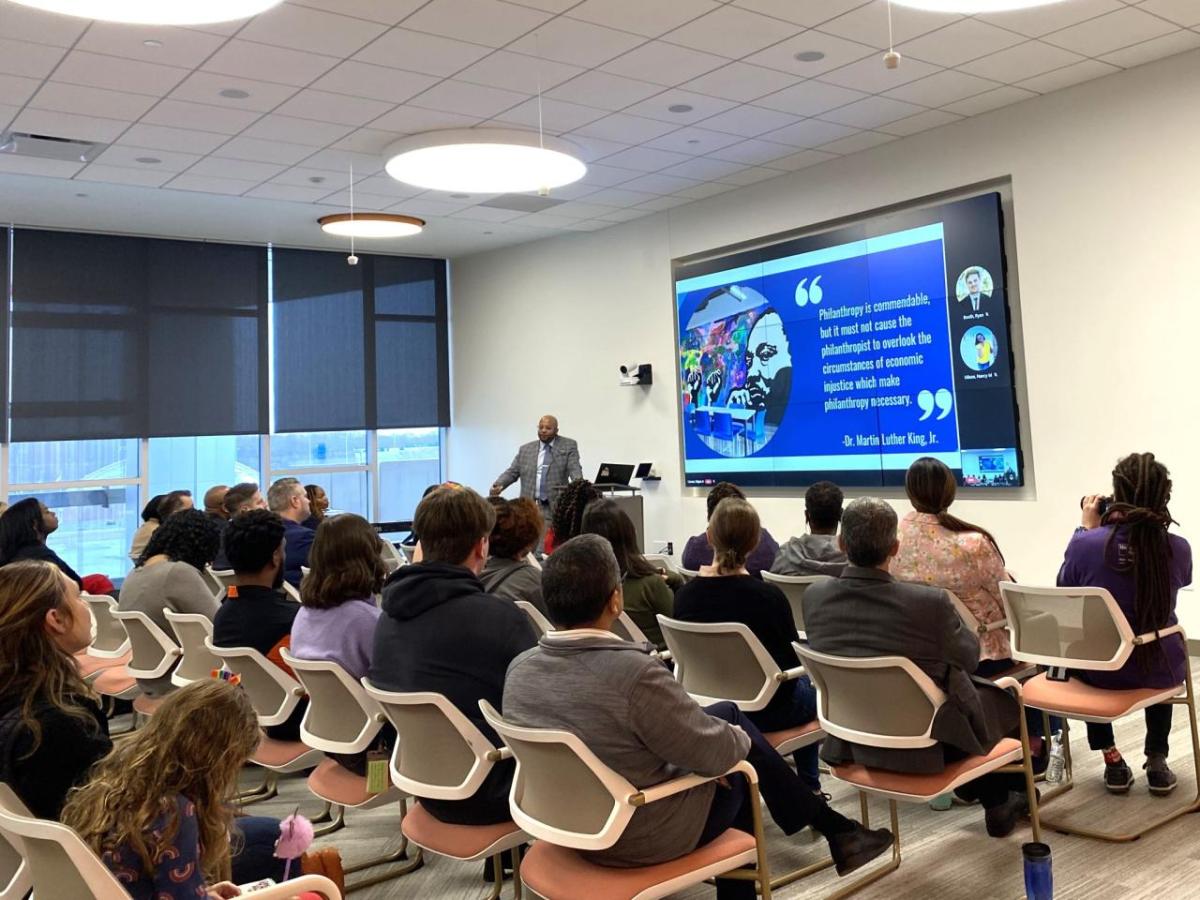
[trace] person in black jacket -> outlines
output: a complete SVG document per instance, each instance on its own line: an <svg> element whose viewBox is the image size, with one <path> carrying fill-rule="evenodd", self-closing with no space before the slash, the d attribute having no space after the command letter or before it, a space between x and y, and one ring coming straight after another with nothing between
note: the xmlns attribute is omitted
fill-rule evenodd
<svg viewBox="0 0 1200 900"><path fill-rule="evenodd" d="M46 544L47 536L57 530L59 523L56 514L33 496L11 505L0 517L0 566L19 560L41 560L52 563L82 588L82 581L79 575Z"/></svg>
<svg viewBox="0 0 1200 900"><path fill-rule="evenodd" d="M476 492L460 485L444 485L429 493L416 508L413 528L420 534L421 562L398 569L385 586L369 678L378 687L395 692L441 692L499 748L500 738L483 718L477 703L483 698L500 709L507 667L514 658L537 644L537 634L525 614L511 602L486 593L478 577L486 562L496 513ZM514 769L512 760L497 764L473 797L459 801L421 800L422 805L439 820L456 824L490 824L510 820L508 793Z"/></svg>

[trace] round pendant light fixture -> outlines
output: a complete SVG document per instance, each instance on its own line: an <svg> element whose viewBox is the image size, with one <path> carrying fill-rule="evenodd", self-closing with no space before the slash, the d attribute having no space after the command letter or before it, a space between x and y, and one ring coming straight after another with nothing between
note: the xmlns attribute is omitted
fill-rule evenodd
<svg viewBox="0 0 1200 900"><path fill-rule="evenodd" d="M370 239L397 238L410 236L420 233L426 224L424 220L410 216L381 213L340 213L321 217L318 222L324 232L334 235Z"/></svg>
<svg viewBox="0 0 1200 900"><path fill-rule="evenodd" d="M50 12L104 21L132 24L163 25L186 25L207 24L245 19L254 16L280 4L283 0L11 0L21 5Z"/></svg>
<svg viewBox="0 0 1200 900"><path fill-rule="evenodd" d="M576 147L562 139L519 130L497 129L456 129L422 133L396 142L385 151L387 173L398 181L425 189L472 194L517 193L535 191L544 192L579 180L587 171Z"/></svg>
<svg viewBox="0 0 1200 900"><path fill-rule="evenodd" d="M993 13L1047 6L1065 2L1065 0L892 0L897 5L927 11L945 13L952 13L968 15Z"/></svg>

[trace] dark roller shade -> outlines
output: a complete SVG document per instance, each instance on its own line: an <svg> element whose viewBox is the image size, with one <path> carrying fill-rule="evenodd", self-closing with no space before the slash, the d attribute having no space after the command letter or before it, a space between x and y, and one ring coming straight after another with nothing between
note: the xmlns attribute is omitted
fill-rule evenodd
<svg viewBox="0 0 1200 900"><path fill-rule="evenodd" d="M8 401L8 355L9 341L0 339L0 397L3 403L3 416L0 422L0 441L8 442L10 439L8 431L9 414ZM0 293L6 301L8 299L9 265L11 246L11 229L4 227L0 229L0 283ZM9 316L9 304L3 301L0 305L0 335L8 336Z"/></svg>
<svg viewBox="0 0 1200 900"><path fill-rule="evenodd" d="M446 264L444 260L395 257L374 257L375 358L375 428L389 428L449 426L449 393L446 285Z"/></svg>

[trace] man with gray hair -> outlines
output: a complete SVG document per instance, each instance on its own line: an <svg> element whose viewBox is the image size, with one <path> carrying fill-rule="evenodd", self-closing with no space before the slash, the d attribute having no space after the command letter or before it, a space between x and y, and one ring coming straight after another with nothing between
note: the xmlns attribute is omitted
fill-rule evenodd
<svg viewBox="0 0 1200 900"><path fill-rule="evenodd" d="M974 633L964 626L946 590L928 585L896 582L887 570L899 550L896 513L886 501L870 497L854 500L843 511L839 543L850 561L840 577L812 584L802 598L807 643L816 651L842 657L902 656L914 661L949 697L933 722L932 736L939 743L924 749L880 749L829 737L822 744L821 757L831 765L855 764L903 773L938 773L949 763L990 752L997 742L1018 728L1019 707L1014 698L991 683L971 676L979 662L979 643ZM996 838L1009 835L1028 808L1022 775L989 774L955 790L963 799L980 801L984 807L987 832Z"/></svg>
<svg viewBox="0 0 1200 900"><path fill-rule="evenodd" d="M269 509L282 517L285 527L285 559L284 580L298 588L302 577L301 566L307 566L311 546L315 536L314 530L301 525L311 514L310 502L300 481L293 477L284 477L275 481L268 490L267 503Z"/></svg>
<svg viewBox="0 0 1200 900"><path fill-rule="evenodd" d="M580 535L555 548L542 569L543 596L556 629L543 636L537 647L516 658L509 667L503 694L504 717L521 726L567 730L580 738L597 757L641 790L691 772L708 778L720 775L745 758L758 772L761 793L776 823L789 836L809 825L826 837L839 875L845 875L889 848L893 837L887 829L868 830L832 810L820 795L813 794L734 703L723 702L701 709L653 653L653 645L624 641L609 630L624 608L620 571L609 542L598 535ZM748 787L740 775L723 784L709 782L638 809L619 840L609 849L584 854L596 864L624 867L658 864L678 858L715 839L729 828L753 831ZM756 896L751 882L717 879L719 900Z"/></svg>

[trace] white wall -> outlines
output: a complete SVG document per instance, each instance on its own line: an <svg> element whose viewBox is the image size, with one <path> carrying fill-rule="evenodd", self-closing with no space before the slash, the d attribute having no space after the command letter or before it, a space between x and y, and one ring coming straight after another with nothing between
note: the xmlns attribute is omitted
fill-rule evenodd
<svg viewBox="0 0 1200 900"><path fill-rule="evenodd" d="M546 411L559 415L563 433L579 440L587 478L601 461L656 461L664 481L646 492L646 536L680 541L700 529L705 515L701 493L681 487L670 259L995 178L1011 176L1029 404L1021 413L1030 421L1037 499L959 501L954 512L991 529L1021 580L1050 582L1077 517L1080 494L1105 489L1115 458L1133 450L1152 449L1172 468L1175 484L1174 516L1188 529L1200 525L1200 474L1197 385L1200 324L1195 260L1200 251L1200 116L1200 53L1192 53L1122 73L812 168L595 233L564 237L453 261L452 290L454 408L448 459L450 476L485 490ZM803 528L803 508L794 495L754 498L766 525L780 539ZM626 361L652 361L657 383L647 392L616 385L617 366Z"/></svg>

